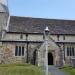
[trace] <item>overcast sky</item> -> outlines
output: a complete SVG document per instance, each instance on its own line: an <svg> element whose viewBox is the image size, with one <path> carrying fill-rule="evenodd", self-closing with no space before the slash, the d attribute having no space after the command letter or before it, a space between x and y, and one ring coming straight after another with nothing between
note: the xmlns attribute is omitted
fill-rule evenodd
<svg viewBox="0 0 75 75"><path fill-rule="evenodd" d="M9 12L10 10L10 15L20 16L33 17L45 18L56 19L74 19L75 21L75 0L8 0Z"/></svg>

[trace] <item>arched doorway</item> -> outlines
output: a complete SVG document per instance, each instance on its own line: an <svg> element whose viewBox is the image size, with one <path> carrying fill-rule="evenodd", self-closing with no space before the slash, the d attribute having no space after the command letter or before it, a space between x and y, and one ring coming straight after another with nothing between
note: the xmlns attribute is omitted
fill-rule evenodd
<svg viewBox="0 0 75 75"><path fill-rule="evenodd" d="M48 65L53 65L53 57L52 53L48 53Z"/></svg>
<svg viewBox="0 0 75 75"><path fill-rule="evenodd" d="M33 53L33 63L35 66L36 62L36 49Z"/></svg>
<svg viewBox="0 0 75 75"><path fill-rule="evenodd" d="M33 53L33 64L36 65L37 65L37 61L38 63L37 59L38 55L37 57L38 52L37 51L39 50L35 49Z"/></svg>

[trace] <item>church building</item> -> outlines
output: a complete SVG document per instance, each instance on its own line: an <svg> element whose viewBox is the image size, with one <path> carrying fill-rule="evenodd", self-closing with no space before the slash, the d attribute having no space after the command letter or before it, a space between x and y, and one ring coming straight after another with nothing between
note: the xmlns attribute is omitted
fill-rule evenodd
<svg viewBox="0 0 75 75"><path fill-rule="evenodd" d="M40 66L44 65L45 59L45 39L44 30L47 26L49 28L48 43L48 65L52 65L59 66L63 63L64 64L70 64L71 62L71 58L74 58L75 56L75 20L70 20L54 19L37 18L28 17L12 16L9 15L9 9L7 5L7 0L0 0L0 63L29 63L34 64Z"/></svg>

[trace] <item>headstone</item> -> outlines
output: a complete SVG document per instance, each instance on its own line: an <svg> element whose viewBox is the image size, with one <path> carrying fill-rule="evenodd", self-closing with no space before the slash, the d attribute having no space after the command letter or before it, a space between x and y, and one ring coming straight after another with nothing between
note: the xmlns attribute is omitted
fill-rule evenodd
<svg viewBox="0 0 75 75"><path fill-rule="evenodd" d="M72 67L75 67L75 58L71 58L71 63Z"/></svg>

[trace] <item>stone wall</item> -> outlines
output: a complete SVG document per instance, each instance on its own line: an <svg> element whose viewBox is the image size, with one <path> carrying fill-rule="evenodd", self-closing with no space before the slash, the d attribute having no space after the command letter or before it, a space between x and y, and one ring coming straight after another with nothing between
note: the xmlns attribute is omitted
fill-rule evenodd
<svg viewBox="0 0 75 75"><path fill-rule="evenodd" d="M3 42L0 47L0 54L1 52L0 56L1 58L0 59L0 63L18 63L16 62L22 63L26 63L27 61L27 43L23 43L11 42ZM36 44L32 43L29 43L28 46L28 63L36 64L34 63L36 60L36 58L34 62L34 58L37 56L34 56L34 52L38 47L40 44L38 43L39 44L35 43ZM15 56L15 46L24 46L24 56Z"/></svg>
<svg viewBox="0 0 75 75"><path fill-rule="evenodd" d="M2 43L2 46L4 47L1 48L3 53L3 60L1 60L6 62L4 63L11 62L26 62L27 60L27 43L24 43L20 42L22 43L18 42L18 43L13 42L9 43L11 42L5 42L7 43ZM70 42L75 41L74 37L75 39L75 36L67 35L65 35L65 39L64 40L64 35L60 35L58 38L58 35L50 35L49 42L50 42L49 45L49 51L55 52L53 54L54 57L57 57L55 58L54 59L54 64L57 64L59 62L60 63L58 59L60 59L60 54L61 56L60 51L61 50L55 48L55 45L56 44L51 41L60 42ZM45 48L43 49L39 49L42 47L38 47L42 45L38 43L29 43L28 46L28 63L33 63L34 65L34 52L37 48L38 52L38 56L37 60L36 60L39 65L42 64L40 65L44 64L44 55L45 51L44 53ZM28 37L26 37L26 35L27 34L22 34L23 35L23 38L20 38L20 36L21 34L13 33L8 33L4 35L6 36L2 39L5 40L9 41L7 40L14 41L12 40L16 41L20 40L18 41L26 41L26 38L27 38L28 41L43 41L44 39L43 40L43 35L37 34L39 35L35 34L28 34ZM15 52L14 54L15 50L15 46L18 45L22 45L20 46L24 45L26 51L24 52L26 53L24 57L14 56ZM63 60L67 63L69 63L70 59L71 58L67 56L66 51L66 49L67 45L70 46L71 45L72 46L72 44L65 44L65 46L63 43L59 43L59 45L63 51L65 51L64 53L66 54L63 54L63 58L66 58ZM50 49L53 48L54 47L55 49ZM75 44L73 44L74 47L75 45ZM52 47L51 46L52 43ZM54 40L51 40L52 39Z"/></svg>
<svg viewBox="0 0 75 75"><path fill-rule="evenodd" d="M6 33L5 37L3 38L6 40L26 40L26 39L27 38L27 40L31 41L43 41L44 40L43 35L39 34L28 34L28 37L25 36L27 35L26 34L22 34L23 38L22 39L20 38L21 34L19 33L20 34L14 33ZM58 35L50 35L50 36L55 42L59 41L60 42L75 42L75 36L73 35L59 35L59 38ZM59 40L58 41L58 39L59 39Z"/></svg>
<svg viewBox="0 0 75 75"><path fill-rule="evenodd" d="M15 56L15 46L18 44L14 43L2 43L2 47L3 45L2 50L2 58L1 63L12 63L21 62L25 62L26 60L26 56ZM25 46L24 45L24 47L25 47Z"/></svg>

